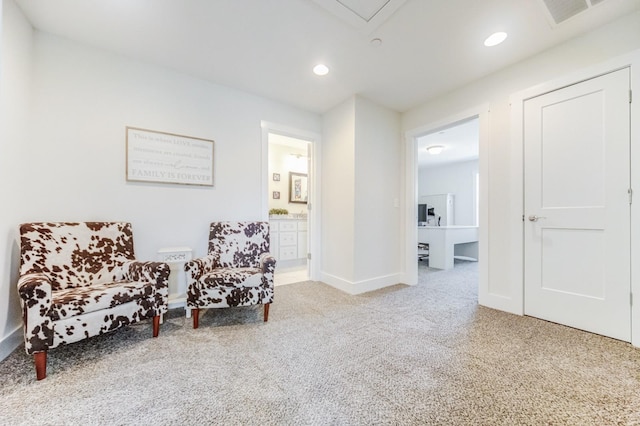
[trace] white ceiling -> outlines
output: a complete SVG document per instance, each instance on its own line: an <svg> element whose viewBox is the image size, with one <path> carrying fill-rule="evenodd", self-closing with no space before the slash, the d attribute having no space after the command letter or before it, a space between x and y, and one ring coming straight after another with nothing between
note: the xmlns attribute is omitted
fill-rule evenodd
<svg viewBox="0 0 640 426"><path fill-rule="evenodd" d="M268 136L268 143L273 144L284 146L296 150L296 154L300 152L306 153L308 146L309 142L307 141L278 134L270 133Z"/></svg>
<svg viewBox="0 0 640 426"><path fill-rule="evenodd" d="M477 160L479 156L479 120L475 118L464 122L456 124L450 127L417 138L418 160L418 167L422 168L442 166L447 164L464 161ZM426 148L435 145L444 146L443 151L437 155L432 155L427 152Z"/></svg>
<svg viewBox="0 0 640 426"><path fill-rule="evenodd" d="M384 21L363 29L357 28L312 0L15 0L36 29L144 61L168 67L193 76L284 102L311 111L322 113L356 93L375 102L401 112L631 12L640 10L640 0L607 0L557 26L551 25L541 0L407 0ZM492 48L483 47L484 38L496 31L506 31L510 36L504 44ZM318 62L325 62L332 69L328 76L316 77L310 70ZM376 47L370 41L376 37L383 41ZM397 0L376 3L398 5ZM335 4L355 4L356 0L344 1Z"/></svg>

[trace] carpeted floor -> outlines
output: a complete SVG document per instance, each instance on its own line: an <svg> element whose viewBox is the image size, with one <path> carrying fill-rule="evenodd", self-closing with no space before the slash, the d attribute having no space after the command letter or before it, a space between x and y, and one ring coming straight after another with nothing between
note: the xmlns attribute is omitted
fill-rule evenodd
<svg viewBox="0 0 640 426"><path fill-rule="evenodd" d="M629 344L531 318L512 315L477 306L477 264L459 262L454 271L432 271L421 264L420 283L414 287L401 285L359 296L349 296L323 284L308 282L278 287L268 323L262 323L261 308L209 310L202 316L199 329L194 331L179 309L161 326L160 338L152 339L149 322L106 335L50 351L47 379L36 383L31 359L21 348L0 363L0 423L8 425L27 424L86 424L357 425L387 424L398 425L615 425L640 424L640 351Z"/></svg>

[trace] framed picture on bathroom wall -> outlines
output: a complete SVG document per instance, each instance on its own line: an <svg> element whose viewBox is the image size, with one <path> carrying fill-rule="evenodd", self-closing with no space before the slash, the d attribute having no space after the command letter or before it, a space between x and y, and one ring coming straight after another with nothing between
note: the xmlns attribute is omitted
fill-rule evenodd
<svg viewBox="0 0 640 426"><path fill-rule="evenodd" d="M298 203L307 204L308 196L308 178L306 174L291 172L289 174L289 203Z"/></svg>

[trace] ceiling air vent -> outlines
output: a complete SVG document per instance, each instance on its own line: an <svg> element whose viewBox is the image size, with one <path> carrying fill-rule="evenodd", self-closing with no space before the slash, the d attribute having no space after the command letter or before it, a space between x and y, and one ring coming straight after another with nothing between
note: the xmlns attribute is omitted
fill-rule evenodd
<svg viewBox="0 0 640 426"><path fill-rule="evenodd" d="M605 0L539 0L547 14L549 19L554 26L559 24L587 10L604 1Z"/></svg>

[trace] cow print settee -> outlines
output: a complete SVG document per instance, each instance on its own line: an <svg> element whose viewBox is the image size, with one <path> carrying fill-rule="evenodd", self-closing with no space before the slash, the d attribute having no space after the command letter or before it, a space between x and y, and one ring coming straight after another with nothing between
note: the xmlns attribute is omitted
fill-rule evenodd
<svg viewBox="0 0 640 426"><path fill-rule="evenodd" d="M46 356L49 349L115 330L126 325L153 317L153 337L158 336L160 316L167 312L169 264L157 262L141 262L135 260L131 224L119 222L61 223L27 223L20 226L21 257L20 264L20 276L17 285L23 311L24 336L26 353L34 355L38 381L46 377Z"/></svg>

